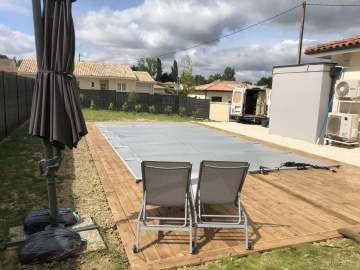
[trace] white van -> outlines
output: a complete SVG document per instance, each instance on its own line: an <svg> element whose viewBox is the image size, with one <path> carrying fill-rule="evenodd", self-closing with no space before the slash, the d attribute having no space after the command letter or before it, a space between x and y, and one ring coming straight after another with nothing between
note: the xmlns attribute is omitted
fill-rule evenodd
<svg viewBox="0 0 360 270"><path fill-rule="evenodd" d="M236 88L233 91L231 106L230 111L230 117L238 121L238 122L242 121L258 123L268 119L268 115L267 115L270 103L270 94L271 90L263 87L246 85L248 86Z"/></svg>

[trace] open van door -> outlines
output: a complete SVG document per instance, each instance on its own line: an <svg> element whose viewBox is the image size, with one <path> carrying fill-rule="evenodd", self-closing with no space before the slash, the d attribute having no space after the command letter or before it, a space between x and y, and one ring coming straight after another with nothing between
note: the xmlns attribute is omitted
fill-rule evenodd
<svg viewBox="0 0 360 270"><path fill-rule="evenodd" d="M245 93L246 89L245 87L243 88L235 88L233 91L231 107L230 111L230 115L237 118L243 116L244 111Z"/></svg>

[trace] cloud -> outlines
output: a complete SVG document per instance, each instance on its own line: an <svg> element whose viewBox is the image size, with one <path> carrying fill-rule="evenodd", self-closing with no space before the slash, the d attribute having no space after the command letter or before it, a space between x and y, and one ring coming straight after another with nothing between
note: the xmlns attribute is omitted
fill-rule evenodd
<svg viewBox="0 0 360 270"><path fill-rule="evenodd" d="M142 5L120 11L116 10L103 9L99 11L91 11L81 17L77 23L77 37L88 44L89 54L94 56L97 60L102 60L106 54L100 50L107 50L113 53L115 58L120 59L136 59L143 56L158 55L194 44L212 39L227 31L231 31L237 29L245 24L247 20L246 16L237 16L240 7L244 8L247 5L240 5L238 1L224 1L212 0L208 1L200 0L185 1L177 0L168 1L162 0L156 0L150 1L146 0Z"/></svg>
<svg viewBox="0 0 360 270"><path fill-rule="evenodd" d="M10 56L22 57L29 56L34 56L35 54L34 44L34 40L33 36L17 31L11 29L4 25L0 24L0 54L4 54Z"/></svg>
<svg viewBox="0 0 360 270"><path fill-rule="evenodd" d="M297 56L298 40L285 40L269 47L257 45L254 45L246 47L236 47L224 49L200 50L195 50L190 53L194 65L193 72L196 73L200 73L207 76L218 72L222 73L224 69L228 66L235 68L236 72L236 78L239 80L247 80L255 82L262 76L270 76L272 71L273 66L291 64L295 64L297 60ZM301 62L310 62L315 60L309 56L304 56ZM314 40L304 40L304 47L314 44ZM180 59L185 53L181 53L176 56Z"/></svg>
<svg viewBox="0 0 360 270"><path fill-rule="evenodd" d="M30 0L0 0L0 11L14 12L15 13L24 15L25 14L27 15L31 13L31 5Z"/></svg>
<svg viewBox="0 0 360 270"><path fill-rule="evenodd" d="M265 0L171 0L146 0L138 6L121 10L104 9L96 11L90 11L76 20L77 37L79 38L82 52L89 57L84 59L96 61L117 62L135 64L138 58L161 55L211 40L218 36L234 31L254 22L271 16L303 2L299 0L290 1L286 0L269 1ZM255 45L224 49L217 41L185 52L192 56L195 72L207 75L213 72L222 72L226 65L236 67L237 76L252 80L269 73L274 65L288 64L296 61L297 42L288 40L280 41L274 45ZM342 35L352 34L359 30L360 18L357 14L360 10L356 8L339 8L310 6L307 11L305 35L317 40L332 39L337 31L341 31ZM300 9L297 9L266 24L274 31L296 34L298 30ZM180 52L169 54L162 58L165 64L172 62L173 56L179 59L185 54ZM319 0L320 3L339 3L331 0ZM313 44L314 40L303 45ZM266 44L266 35L262 44Z"/></svg>

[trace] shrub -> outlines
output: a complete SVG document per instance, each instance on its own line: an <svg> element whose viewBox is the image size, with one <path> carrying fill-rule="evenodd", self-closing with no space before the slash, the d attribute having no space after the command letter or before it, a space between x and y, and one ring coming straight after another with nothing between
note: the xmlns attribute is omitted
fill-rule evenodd
<svg viewBox="0 0 360 270"><path fill-rule="evenodd" d="M150 105L152 106L149 106L149 113L153 113L152 114L156 113L156 107L154 105Z"/></svg>
<svg viewBox="0 0 360 270"><path fill-rule="evenodd" d="M91 99L90 104L90 109L93 110L95 109L95 103L93 99Z"/></svg>
<svg viewBox="0 0 360 270"><path fill-rule="evenodd" d="M134 109L134 107L136 103L136 93L134 92L129 92L127 99L128 106L132 108L130 109Z"/></svg>
<svg viewBox="0 0 360 270"><path fill-rule="evenodd" d="M136 113L140 113L142 110L142 105L140 104L136 104L134 108L134 109Z"/></svg>
<svg viewBox="0 0 360 270"><path fill-rule="evenodd" d="M180 106L179 109L179 115L183 117L186 116L186 111L187 111L185 107L184 106Z"/></svg>
<svg viewBox="0 0 360 270"><path fill-rule="evenodd" d="M114 110L114 105L111 101L108 106L108 110Z"/></svg>
<svg viewBox="0 0 360 270"><path fill-rule="evenodd" d="M172 113L172 106L168 105L166 107L165 105L164 112L165 113L169 115Z"/></svg>
<svg viewBox="0 0 360 270"><path fill-rule="evenodd" d="M200 117L200 110L201 109L197 108L193 110L192 113L193 117L198 118Z"/></svg>
<svg viewBox="0 0 360 270"><path fill-rule="evenodd" d="M84 94L80 94L79 96L81 104L83 104L83 103L85 99Z"/></svg>
<svg viewBox="0 0 360 270"><path fill-rule="evenodd" d="M124 102L121 108L123 111L128 111L129 109L129 107L128 102Z"/></svg>

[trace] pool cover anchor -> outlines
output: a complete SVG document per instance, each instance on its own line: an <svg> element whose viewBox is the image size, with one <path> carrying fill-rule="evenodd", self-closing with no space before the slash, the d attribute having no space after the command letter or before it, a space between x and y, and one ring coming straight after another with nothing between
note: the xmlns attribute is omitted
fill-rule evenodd
<svg viewBox="0 0 360 270"><path fill-rule="evenodd" d="M321 166L308 163L304 163L298 162L289 161L287 162L281 163L279 167L270 168L265 166L259 166L259 169L254 171L248 172L251 174L259 174L266 175L272 172L278 172L282 170L287 170L294 169L298 170L317 169L328 170L334 173L338 172L337 171L336 169L340 168L339 164L335 165Z"/></svg>

